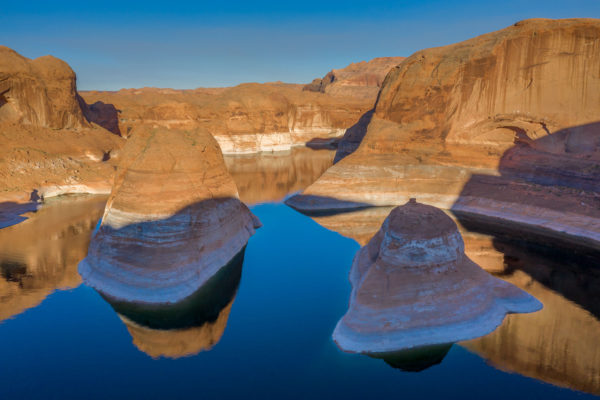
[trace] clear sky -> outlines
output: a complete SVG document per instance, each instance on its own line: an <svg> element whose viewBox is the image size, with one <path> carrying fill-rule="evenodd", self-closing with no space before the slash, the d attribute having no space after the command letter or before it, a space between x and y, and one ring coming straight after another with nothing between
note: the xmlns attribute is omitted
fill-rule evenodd
<svg viewBox="0 0 600 400"><path fill-rule="evenodd" d="M83 90L92 89L114 90L122 88L147 86L181 88L227 86L245 82L285 81L303 83L324 75L330 69L379 56L407 56L420 49L448 44L505 27L523 19L537 17L558 18L581 17L600 18L600 0L535 0L461 1L443 0L403 1L354 0L236 1L177 1L173 0L119 1L3 0L0 9L0 43L9 47L30 58L51 54L68 62L78 75L78 87Z"/></svg>

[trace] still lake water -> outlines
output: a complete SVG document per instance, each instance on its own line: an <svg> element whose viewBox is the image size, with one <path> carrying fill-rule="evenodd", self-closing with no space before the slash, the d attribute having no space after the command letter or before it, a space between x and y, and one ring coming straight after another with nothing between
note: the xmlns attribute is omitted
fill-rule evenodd
<svg viewBox="0 0 600 400"><path fill-rule="evenodd" d="M453 345L440 363L418 372L407 372L389 365L384 360L340 352L330 335L347 306L350 290L347 276L355 253L390 209L372 209L343 215L309 218L284 205L281 198L308 185L331 163L332 152L307 152L303 148L290 155L234 158L227 161L240 189L240 195L264 224L247 244L239 284L233 298L215 320L196 327L162 330L143 327L119 315L97 292L81 283L76 264L84 257L92 233L102 213L105 197L75 197L52 200L28 220L0 231L0 399L27 398L371 398L382 397L432 399L473 398L584 399L600 393L600 276L595 259L575 257L570 253L509 242L480 231L461 228L469 256L492 273L528 291L544 303L544 310L534 314L509 316L497 330L486 337Z"/></svg>

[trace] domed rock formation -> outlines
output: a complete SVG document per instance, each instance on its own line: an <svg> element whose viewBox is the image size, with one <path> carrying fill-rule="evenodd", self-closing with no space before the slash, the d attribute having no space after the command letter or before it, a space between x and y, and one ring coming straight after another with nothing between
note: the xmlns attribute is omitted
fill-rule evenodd
<svg viewBox="0 0 600 400"><path fill-rule="evenodd" d="M399 205L414 197L425 203L471 215L490 216L497 221L511 221L533 232L600 248L600 186L598 171L600 154L600 76L589 72L600 70L600 20L590 19L528 20L502 30L448 46L419 51L391 70L384 81L373 115L356 126L357 131L342 140L336 160L342 159L303 192L307 199L297 197L289 203L298 209L315 210L352 207L354 203L376 205Z"/></svg>
<svg viewBox="0 0 600 400"><path fill-rule="evenodd" d="M218 145L210 134L199 131L179 131L160 128L141 128L127 143L122 152L122 161L116 174L114 185L105 210L101 227L93 238L86 259L80 263L79 270L85 282L113 300L157 304L176 303L191 295L241 251L260 223L239 199L235 184L228 172Z"/></svg>
<svg viewBox="0 0 600 400"><path fill-rule="evenodd" d="M385 353L422 346L451 343L484 335L494 330L502 321L507 313L532 312L541 309L541 303L527 293L508 283L493 277L484 271L464 254L464 243L455 223L441 210L412 201L403 206L395 208L386 219L377 234L356 254L349 277L353 287L348 311L338 323L333 334L334 341L345 351L365 353Z"/></svg>
<svg viewBox="0 0 600 400"><path fill-rule="evenodd" d="M0 46L0 122L17 122L30 125L57 129L85 127L89 125L83 114L76 90L76 79L75 74L69 66L63 61L51 56L46 56L31 60L4 46Z"/></svg>

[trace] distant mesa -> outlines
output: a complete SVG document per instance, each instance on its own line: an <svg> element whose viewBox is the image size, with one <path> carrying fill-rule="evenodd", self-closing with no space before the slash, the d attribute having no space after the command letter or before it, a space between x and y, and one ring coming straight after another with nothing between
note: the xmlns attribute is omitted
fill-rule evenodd
<svg viewBox="0 0 600 400"><path fill-rule="evenodd" d="M235 183L227 171L219 146L209 133L196 130L170 130L163 128L140 128L124 147L112 191L107 203L101 226L93 238L87 256L79 265L79 271L85 282L113 301L153 304L173 304L184 300L195 292L241 251L261 223L239 199Z"/></svg>
<svg viewBox="0 0 600 400"><path fill-rule="evenodd" d="M351 96L359 98L374 99L377 95L388 72L394 67L403 61L406 57L381 57L366 61L353 63L342 69L333 69L322 78L314 79L311 83L304 86L303 90L317 92L326 93L335 96Z"/></svg>
<svg viewBox="0 0 600 400"><path fill-rule="evenodd" d="M542 304L533 297L509 283L493 277L479 267L464 254L464 243L455 223L441 210L411 200L405 205L393 209L375 236L356 254L350 273L350 280L353 287L348 311L338 323L333 334L334 340L343 351L372 354L392 352L424 346L441 345L482 336L491 332L499 326L507 313L526 313L541 310Z"/></svg>

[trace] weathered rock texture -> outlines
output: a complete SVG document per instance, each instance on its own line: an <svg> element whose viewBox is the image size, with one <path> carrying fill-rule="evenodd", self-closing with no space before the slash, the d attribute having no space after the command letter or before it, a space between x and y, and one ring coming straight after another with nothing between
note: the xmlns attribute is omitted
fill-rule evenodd
<svg viewBox="0 0 600 400"><path fill-rule="evenodd" d="M305 147L295 147L288 152L264 153L236 156L226 156L225 161L239 192L240 200L247 204L279 201L290 194L302 190L312 183L329 167L333 164L334 151L324 150L315 150Z"/></svg>
<svg viewBox="0 0 600 400"><path fill-rule="evenodd" d="M387 72L395 63L386 59L353 65L345 72L340 72L341 81L331 86L343 88L333 94L303 90L303 85L278 83L249 83L227 88L180 90L148 88L136 89L125 89L115 92L82 91L82 97L91 104L89 118L116 133L129 137L132 129L141 124L153 124L159 126L175 128L204 128L216 138L225 154L239 154L266 151L277 151L288 150L293 146L303 145L315 138L336 138L342 136L347 128L353 125L363 113L372 108L380 83Z"/></svg>
<svg viewBox="0 0 600 400"><path fill-rule="evenodd" d="M505 29L449 46L424 50L416 53L390 71L383 85L373 115L367 115L340 144L339 162L291 203L296 208L310 210L351 207L353 203L379 205L401 205L409 198L465 214L488 216L502 224L508 221L523 228L600 248L600 122L600 19L568 20L527 20Z"/></svg>
<svg viewBox="0 0 600 400"><path fill-rule="evenodd" d="M110 193L110 183L114 172L112 163L124 141L97 125L90 125L84 116L85 104L77 95L75 74L66 63L50 56L30 60L5 47L0 46L0 145L3 154L0 158L0 201L9 200L19 202L28 201L32 197L52 196L58 194L79 192Z"/></svg>
<svg viewBox="0 0 600 400"><path fill-rule="evenodd" d="M75 288L82 282L77 270L77 265L86 255L92 232L102 214L106 200L106 196L75 196L45 203L37 212L28 214L29 218L21 223L0 230L0 321L12 317L38 305L50 294L56 290Z"/></svg>
<svg viewBox="0 0 600 400"><path fill-rule="evenodd" d="M63 61L51 56L46 56L31 60L6 47L0 45L0 122L17 122L30 125L57 129L85 127L89 125L83 114L76 90L76 76L70 67Z"/></svg>
<svg viewBox="0 0 600 400"><path fill-rule="evenodd" d="M600 392L600 354L595 345L600 339L600 272L595 267L598 263L597 259L581 261L578 257L571 258L572 250L549 251L546 247L525 247L522 242L508 241L500 237L481 232L482 227L475 225L466 227L458 223L459 230L464 240L466 255L486 271L521 288L541 301L545 307L539 312L528 314L509 314L501 326L491 334L461 344L488 360L495 366L504 370L518 373L550 383L596 394ZM355 211L312 216L315 221L325 227L355 240L362 245L367 244L394 207L375 207ZM504 232L513 240L519 232ZM398 359L392 354L392 360ZM387 354L385 360L390 360Z"/></svg>
<svg viewBox="0 0 600 400"><path fill-rule="evenodd" d="M260 224L244 204L239 201L235 184L228 172L218 145L210 134L199 131L178 131L161 128L140 128L123 149L122 161L116 175L114 185L105 210L101 227L91 242L88 256L80 265L79 270L86 283L95 288L108 297L117 300L146 303L176 303L191 295L244 248L249 238Z"/></svg>
<svg viewBox="0 0 600 400"><path fill-rule="evenodd" d="M536 299L507 282L494 278L484 271L464 254L464 243L455 223L441 210L411 201L405 205L394 209L386 219L377 234L356 254L349 277L353 287L348 311L337 325L333 335L335 342L345 351L367 353L382 353L428 345L444 344L481 336L493 331L503 320L507 313L538 311L542 306Z"/></svg>
<svg viewBox="0 0 600 400"><path fill-rule="evenodd" d="M382 57L363 62L353 63L344 68L331 70L325 77L316 79L309 84L304 86L303 90L325 93L335 96L360 98L369 99L375 99L388 72L395 66L401 63L406 57Z"/></svg>

